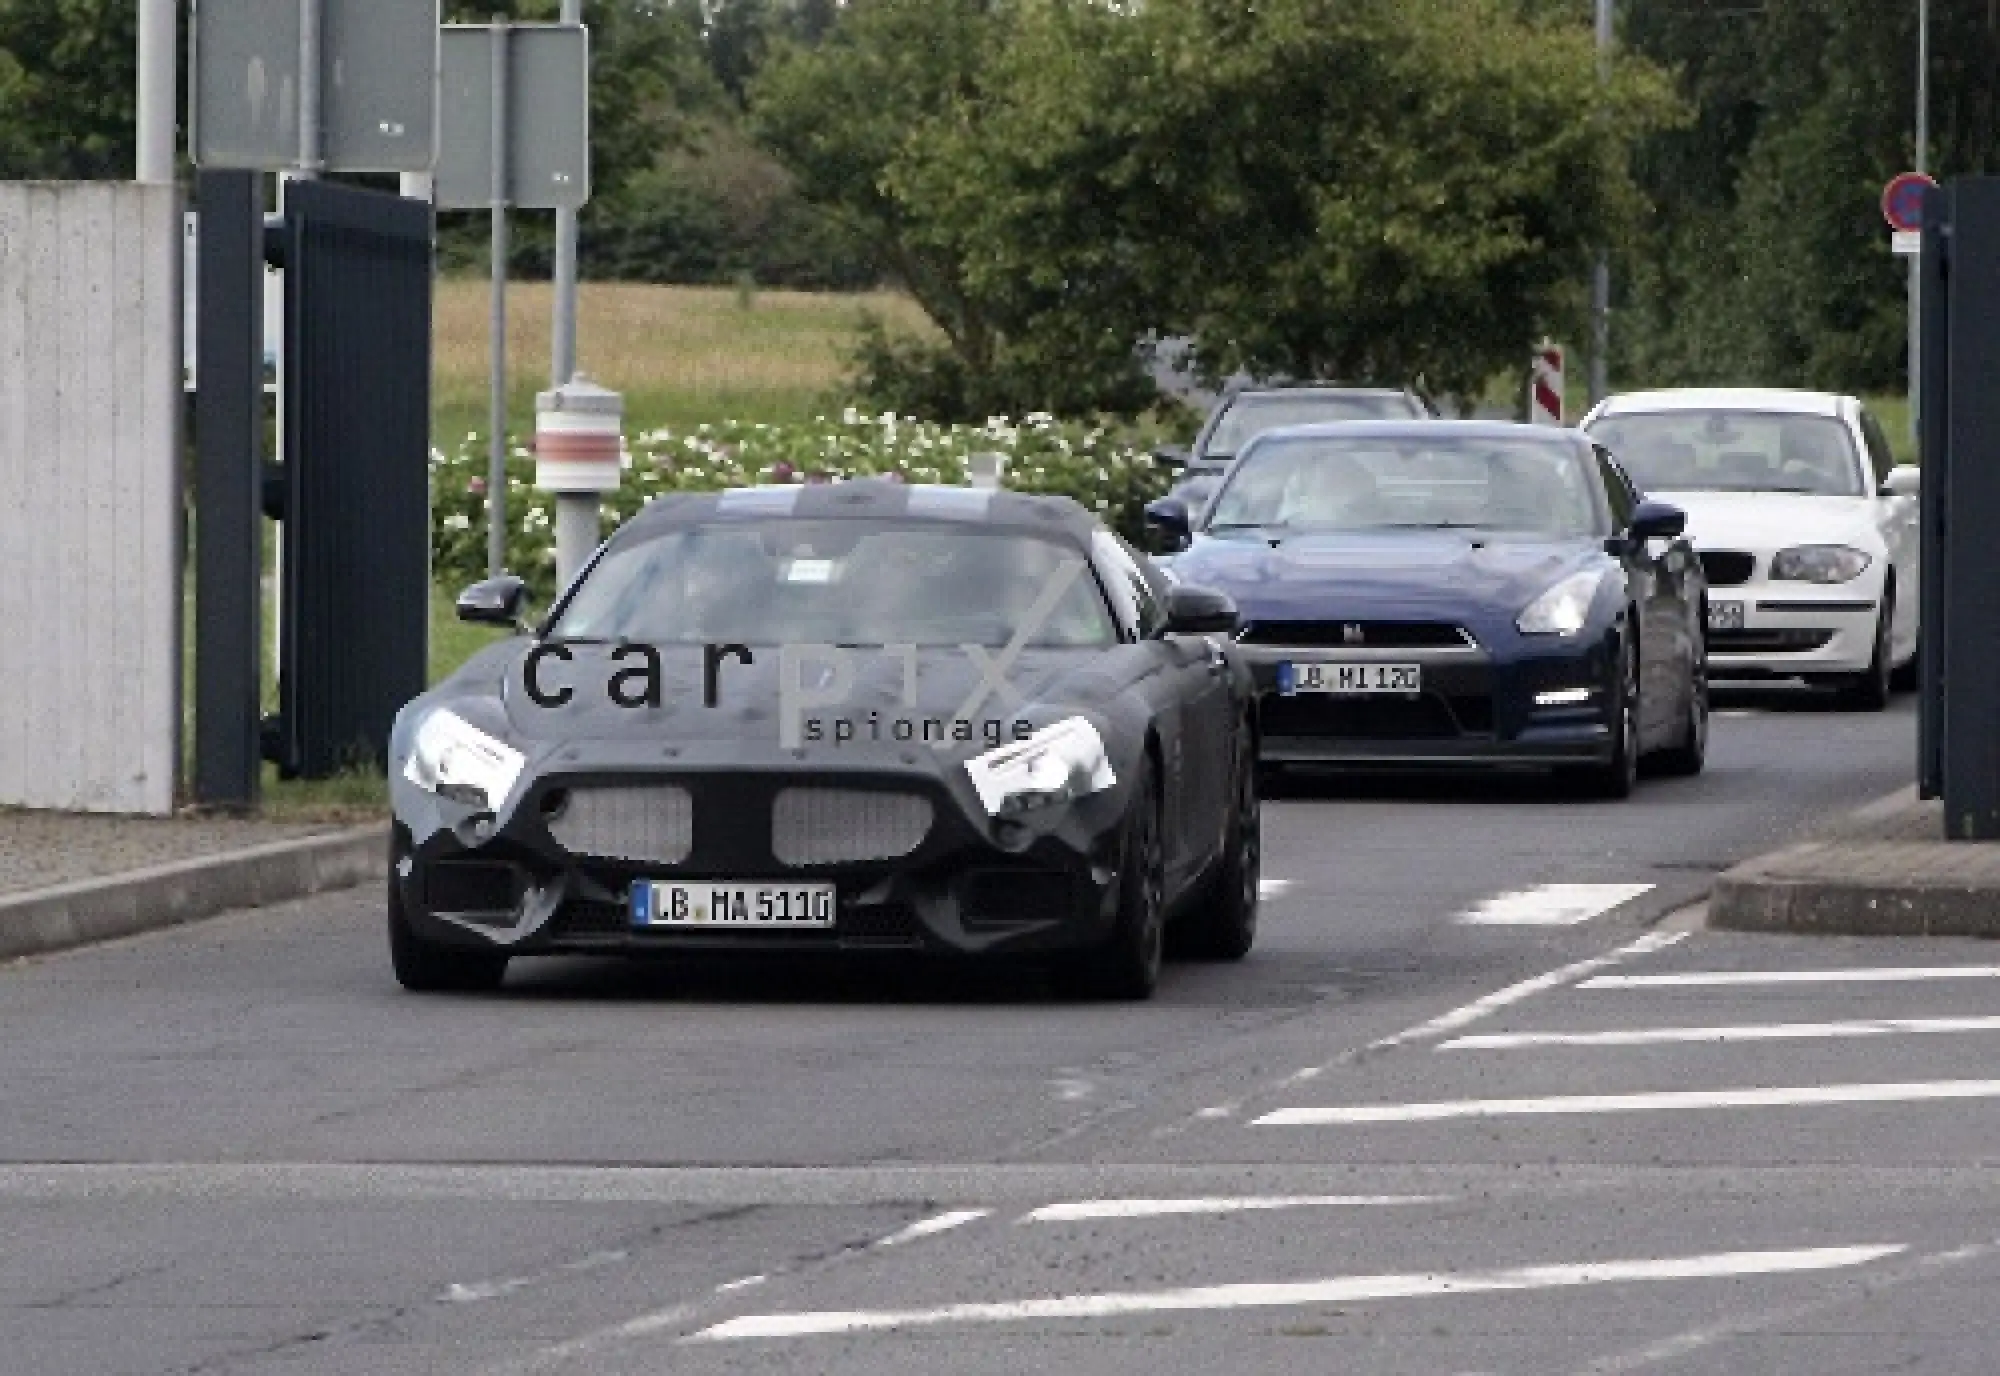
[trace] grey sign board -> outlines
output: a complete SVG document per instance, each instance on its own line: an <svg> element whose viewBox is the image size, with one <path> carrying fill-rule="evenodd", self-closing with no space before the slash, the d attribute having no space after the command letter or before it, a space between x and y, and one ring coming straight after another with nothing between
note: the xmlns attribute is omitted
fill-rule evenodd
<svg viewBox="0 0 2000 1376"><path fill-rule="evenodd" d="M320 109L318 123L323 170L332 172L428 172L434 163L439 29L439 0L317 0ZM309 9L298 0L194 0L191 48L190 146L195 164L212 169L287 170L300 167L302 15Z"/></svg>
<svg viewBox="0 0 2000 1376"><path fill-rule="evenodd" d="M588 32L582 25L538 24L506 26L507 64L505 69L506 183L499 197L508 207L526 209L580 208L589 197ZM438 155L433 184L435 203L442 209L481 208L493 204L493 29L484 25L447 25L441 30Z"/></svg>

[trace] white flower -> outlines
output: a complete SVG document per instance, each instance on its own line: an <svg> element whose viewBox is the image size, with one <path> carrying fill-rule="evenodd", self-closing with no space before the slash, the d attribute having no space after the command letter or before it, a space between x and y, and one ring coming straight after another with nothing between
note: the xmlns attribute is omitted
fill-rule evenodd
<svg viewBox="0 0 2000 1376"><path fill-rule="evenodd" d="M463 531L470 529L471 523L470 517L463 513L453 513L445 517L443 524L446 530Z"/></svg>

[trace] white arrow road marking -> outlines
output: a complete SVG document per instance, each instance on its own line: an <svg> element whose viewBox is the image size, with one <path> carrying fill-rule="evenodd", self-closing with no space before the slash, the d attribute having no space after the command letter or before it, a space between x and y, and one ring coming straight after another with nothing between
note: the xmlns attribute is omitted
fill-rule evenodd
<svg viewBox="0 0 2000 1376"><path fill-rule="evenodd" d="M1060 1222L1151 1217L1192 1214L1209 1214L1319 1206L1387 1206L1442 1202L1449 1197L1420 1195L1328 1195L1169 1199L1110 1199L1077 1201L1054 1204L1035 1209L1018 1220L1023 1223Z"/></svg>
<svg viewBox="0 0 2000 1376"><path fill-rule="evenodd" d="M1717 1043L1772 1040L1849 1038L1905 1034L1939 1034L2000 1031L2000 1016L1918 1019L1880 1019L1811 1023L1635 1029L1574 1033L1551 1032L1465 1036L1442 1043L1436 1050L1511 1049L1534 1047L1623 1047L1678 1043Z"/></svg>
<svg viewBox="0 0 2000 1376"><path fill-rule="evenodd" d="M1549 884L1526 890L1507 893L1484 902L1458 919L1461 923L1471 925L1573 925L1594 918L1655 888L1651 883L1628 884Z"/></svg>
<svg viewBox="0 0 2000 1376"><path fill-rule="evenodd" d="M1891 967L1793 971L1702 971L1646 975L1602 975L1581 982L1578 989L1623 989L1657 987L1703 987L1772 985L1797 983L1898 982L1943 979L1973 979L2000 978L2000 966L1987 965L1933 967Z"/></svg>
<svg viewBox="0 0 2000 1376"><path fill-rule="evenodd" d="M1479 1117L1584 1114L1679 1109L1770 1107L2000 1097L2000 1079L1917 1083L1861 1084L1710 1091L1685 1091L1515 1099L1441 1101L1422 1103L1281 1109L1252 1121L1252 1126L1286 1126L1410 1122Z"/></svg>
<svg viewBox="0 0 2000 1376"><path fill-rule="evenodd" d="M896 1246L973 1222L988 1215L992 1210L983 1208L945 1212L919 1221L876 1241L873 1246L884 1248Z"/></svg>
<svg viewBox="0 0 2000 1376"><path fill-rule="evenodd" d="M1481 1271L1349 1276L1303 1282L1222 1285L1170 1290L1071 1295L1004 1302L954 1304L925 1309L804 1312L742 1316L704 1329L683 1340L693 1342L815 1336L960 1323L999 1323L1024 1320L1095 1318L1138 1313L1311 1305L1459 1294L1546 1289L1626 1282L1695 1279L1827 1270L1864 1264L1906 1250L1901 1243L1779 1251L1757 1251Z"/></svg>

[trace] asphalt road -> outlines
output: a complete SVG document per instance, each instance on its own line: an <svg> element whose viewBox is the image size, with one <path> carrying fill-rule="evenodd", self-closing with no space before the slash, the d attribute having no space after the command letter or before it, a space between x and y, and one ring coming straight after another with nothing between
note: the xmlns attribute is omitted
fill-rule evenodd
<svg viewBox="0 0 2000 1376"><path fill-rule="evenodd" d="M1101 1007L1058 1002L1035 982L874 967L523 965L497 997L416 998L391 982L373 892L343 893L0 970L0 1373L1106 1373L1314 1371L1472 1373L1990 1371L2000 1328L2000 1176L1989 1169L2000 1122L2000 953L1974 943L1751 938L1704 931L1684 911L1717 869L1898 788L1911 776L1913 714L1839 715L1779 692L1728 701L1704 778L1650 782L1622 805L1554 799L1530 783L1321 783L1290 788L1267 808L1268 895L1259 949L1238 967L1174 966L1153 1004Z"/></svg>

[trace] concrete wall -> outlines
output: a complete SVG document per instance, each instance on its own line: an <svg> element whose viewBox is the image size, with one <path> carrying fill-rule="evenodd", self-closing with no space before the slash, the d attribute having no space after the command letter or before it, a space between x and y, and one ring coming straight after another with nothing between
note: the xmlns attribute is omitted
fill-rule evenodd
<svg viewBox="0 0 2000 1376"><path fill-rule="evenodd" d="M179 758L182 588L180 555L181 311L181 209L176 188L100 183L0 183L0 628L0 804L96 811L161 813L173 807Z"/></svg>

